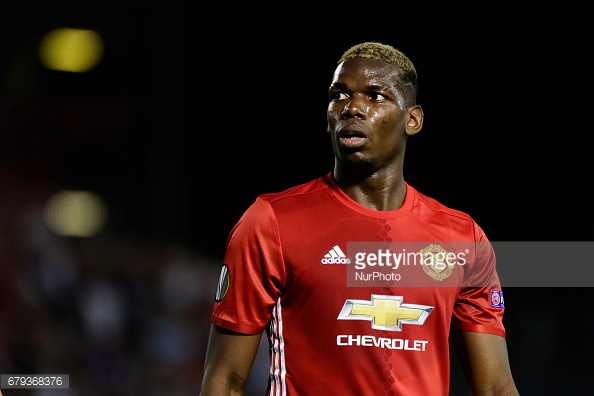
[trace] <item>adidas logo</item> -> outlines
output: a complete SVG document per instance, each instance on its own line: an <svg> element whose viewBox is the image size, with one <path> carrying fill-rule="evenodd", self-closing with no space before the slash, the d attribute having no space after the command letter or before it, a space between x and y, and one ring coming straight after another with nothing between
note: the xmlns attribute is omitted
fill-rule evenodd
<svg viewBox="0 0 594 396"><path fill-rule="evenodd" d="M346 257L346 256L337 244L321 259L321 264L349 264L351 263L350 259Z"/></svg>

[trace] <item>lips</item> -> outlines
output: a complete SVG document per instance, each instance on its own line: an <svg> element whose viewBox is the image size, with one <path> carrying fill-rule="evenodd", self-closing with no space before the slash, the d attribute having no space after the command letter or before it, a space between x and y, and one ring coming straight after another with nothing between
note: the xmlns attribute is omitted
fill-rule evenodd
<svg viewBox="0 0 594 396"><path fill-rule="evenodd" d="M368 139L365 133L359 128L355 126L348 126L339 130L338 136L338 140L344 147L349 149L358 148L362 146L366 143Z"/></svg>

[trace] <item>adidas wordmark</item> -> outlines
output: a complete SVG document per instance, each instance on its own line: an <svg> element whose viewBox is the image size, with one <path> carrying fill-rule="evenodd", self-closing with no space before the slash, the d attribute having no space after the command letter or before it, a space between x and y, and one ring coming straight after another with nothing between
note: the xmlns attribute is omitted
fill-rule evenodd
<svg viewBox="0 0 594 396"><path fill-rule="evenodd" d="M349 264L351 263L350 259L346 257L346 256L337 244L321 259L321 264Z"/></svg>

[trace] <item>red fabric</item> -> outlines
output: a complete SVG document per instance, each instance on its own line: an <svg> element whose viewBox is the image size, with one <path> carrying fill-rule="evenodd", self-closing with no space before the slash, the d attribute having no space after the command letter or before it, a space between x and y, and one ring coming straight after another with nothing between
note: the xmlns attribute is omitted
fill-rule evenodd
<svg viewBox="0 0 594 396"><path fill-rule="evenodd" d="M218 325L234 331L252 334L267 331L272 347L270 388L291 395L322 394L357 395L405 394L410 395L447 395L449 388L449 357L448 336L451 323L463 330L506 335L502 322L503 308L490 306L490 289L500 289L495 267L495 257L483 231L467 214L446 207L409 186L403 207L395 211L374 211L355 203L338 188L330 174L280 193L261 195L244 214L230 234L224 261L229 271L229 286L227 295L215 304L211 320ZM451 278L454 286L446 287L448 283L436 283L436 287L347 287L347 264L322 264L322 259L336 246L346 253L348 241L459 241L481 243L476 259L461 271L456 267ZM371 302L375 298L381 302L417 307L432 307L424 323L403 323L400 330L372 328L372 321L349 316L347 320L338 319L347 301ZM488 285L477 287L458 286L464 277L482 284L488 279Z"/></svg>

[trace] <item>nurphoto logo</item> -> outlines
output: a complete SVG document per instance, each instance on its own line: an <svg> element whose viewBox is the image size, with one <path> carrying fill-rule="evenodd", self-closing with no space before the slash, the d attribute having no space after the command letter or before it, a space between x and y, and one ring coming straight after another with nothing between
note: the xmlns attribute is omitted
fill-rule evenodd
<svg viewBox="0 0 594 396"><path fill-rule="evenodd" d="M377 286L400 286L431 287L435 286L456 287L470 281L479 283L483 281L479 276L473 276L474 263L483 262L490 266L490 260L494 260L491 245L472 242L443 242L426 241L422 242L347 242L346 260L350 259L353 264L347 267L347 286L354 287ZM485 278L485 282L493 281Z"/></svg>

